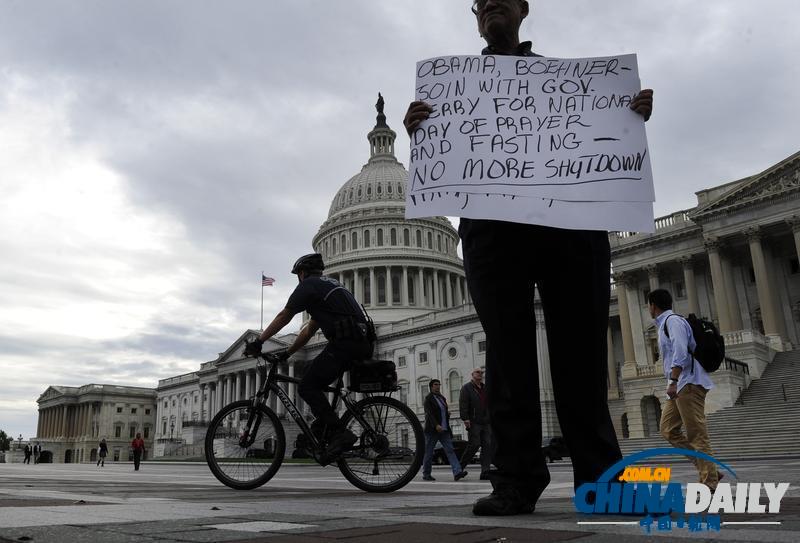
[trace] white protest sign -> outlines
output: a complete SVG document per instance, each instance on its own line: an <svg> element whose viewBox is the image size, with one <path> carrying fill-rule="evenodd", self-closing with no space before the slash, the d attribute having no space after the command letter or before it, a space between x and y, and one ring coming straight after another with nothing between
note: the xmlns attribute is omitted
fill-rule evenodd
<svg viewBox="0 0 800 543"><path fill-rule="evenodd" d="M434 112L412 133L407 205L407 218L426 216L417 205L430 210L430 199L441 199L447 215L467 216L494 213L490 200L474 200L465 207L459 195L464 193L535 197L567 201L606 201L653 202L654 194L643 119L627 107L640 88L635 55L578 59L558 59L539 57L476 56L437 57L417 63L416 98L432 105Z"/></svg>
<svg viewBox="0 0 800 543"><path fill-rule="evenodd" d="M447 195L419 198L410 215L408 205L405 218L415 218L445 215L476 219L495 219L521 223L543 225L557 228L614 231L655 232L653 202L609 202L605 201L589 202L577 202L511 195L491 194L473 194L460 192Z"/></svg>

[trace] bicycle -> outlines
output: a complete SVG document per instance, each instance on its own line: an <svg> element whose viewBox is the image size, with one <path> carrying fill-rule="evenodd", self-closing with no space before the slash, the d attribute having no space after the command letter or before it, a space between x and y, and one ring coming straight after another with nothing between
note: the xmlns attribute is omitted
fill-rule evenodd
<svg viewBox="0 0 800 543"><path fill-rule="evenodd" d="M205 437L206 460L214 476L225 485L238 490L254 489L268 482L280 468L286 452L286 440L284 428L277 415L266 403L273 393L297 424L305 438L309 452L318 463L325 465L329 462L325 457L326 438L313 430L280 383L299 384L299 379L277 373L278 364L282 359L276 355L265 353L257 357L257 369L263 377L259 390L251 398L230 403L221 409L211 421ZM373 394L397 389L396 382L389 385L377 383L353 385L345 389L341 375L335 385L326 387L325 392L333 394L332 406L336 412L340 400L346 409L340 420L359 438L353 447L334 459L345 479L358 488L370 492L391 492L403 487L415 477L420 468L424 452L423 429L416 415L406 405L391 397ZM365 393L365 398L355 402L351 395L355 392Z"/></svg>

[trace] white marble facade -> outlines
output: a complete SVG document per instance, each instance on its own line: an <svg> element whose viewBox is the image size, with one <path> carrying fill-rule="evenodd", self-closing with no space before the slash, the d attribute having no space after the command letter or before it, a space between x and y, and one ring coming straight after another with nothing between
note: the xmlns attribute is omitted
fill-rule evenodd
<svg viewBox="0 0 800 543"><path fill-rule="evenodd" d="M39 412L36 437L30 438L31 445L39 443L53 463L70 463L96 461L97 449L100 440L106 438L109 453L106 462L127 461L131 458L130 443L137 432L142 434L147 452L152 450L156 416L156 391L150 388L90 384L77 387L51 386L38 398Z"/></svg>
<svg viewBox="0 0 800 543"><path fill-rule="evenodd" d="M698 206L657 219L655 234L611 233L613 277L609 330L609 402L619 437L639 437L655 432L664 384L657 356L654 329L646 307L646 292L659 287L671 289L677 313L693 312L713 319L725 334L730 362L713 375L717 388L708 397L709 412L731 405L752 380L759 377L777 351L793 348L800 338L800 272L798 265L800 239L800 152L759 174L697 193ZM376 357L395 361L402 389L398 395L422 417L422 402L430 378L441 379L443 391L453 403L455 393L468 378L472 368L484 365L485 338L469 297L461 260L457 254L458 235L445 217L406 221L403 217L407 172L394 156L395 134L380 117L368 136L371 156L360 172L345 183L333 199L329 214L311 243L326 258L326 274L339 278L355 295L379 325ZM159 381L156 437L164 442L198 443L203 426L223 404L250 396L261 383L254 370L254 360L241 357L244 340L259 332L247 331L214 360L201 364L199 371ZM544 436L560 435L553 401L543 320L537 303L536 347L539 363ZM313 358L325 343L320 334L282 369L287 373L301 375L304 362ZM294 339L294 333L274 338L264 349L284 350ZM453 419L455 435L464 435L460 420ZM290 394L303 406L292 387ZM273 406L284 417L282 406Z"/></svg>

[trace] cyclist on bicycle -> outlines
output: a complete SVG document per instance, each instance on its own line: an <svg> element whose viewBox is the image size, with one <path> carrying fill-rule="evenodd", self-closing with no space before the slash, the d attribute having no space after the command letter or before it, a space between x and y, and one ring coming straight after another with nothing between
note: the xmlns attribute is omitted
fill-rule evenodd
<svg viewBox="0 0 800 543"><path fill-rule="evenodd" d="M303 347L320 328L329 343L312 363L301 380L298 389L299 394L308 405L316 418L314 426L325 425L329 437L326 456L329 461L351 448L357 439L356 435L345 428L328 401L323 389L349 369L353 360L370 358L373 351L372 332L364 313L353 295L336 280L322 275L325 266L321 254L315 253L299 257L290 272L298 276L299 284L289 298L286 305L254 342L250 343L245 350L246 355L254 356L261 353L262 344L276 334L289 323L296 314L306 310L311 318L284 355L285 359Z"/></svg>

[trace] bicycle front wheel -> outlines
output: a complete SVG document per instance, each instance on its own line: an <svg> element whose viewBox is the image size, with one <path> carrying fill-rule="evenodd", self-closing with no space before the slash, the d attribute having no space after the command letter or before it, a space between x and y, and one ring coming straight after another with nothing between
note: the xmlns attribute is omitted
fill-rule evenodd
<svg viewBox="0 0 800 543"><path fill-rule="evenodd" d="M344 453L337 463L340 470L346 479L356 487L369 492L391 492L403 487L415 477L420 468L424 451L423 429L415 414L404 404L395 399L383 396L375 396L359 401L355 406L355 410L361 417L355 417L351 411L346 412L342 419L345 426L359 438L352 450Z"/></svg>
<svg viewBox="0 0 800 543"><path fill-rule="evenodd" d="M210 423L205 440L206 459L210 469L216 478L225 485L238 490L244 490L256 488L264 484L275 475L283 460L285 452L285 435L283 427L273 411L264 406L254 407L250 400L241 400L223 407ZM250 416L254 409L256 419L255 436L250 439L243 439Z"/></svg>

